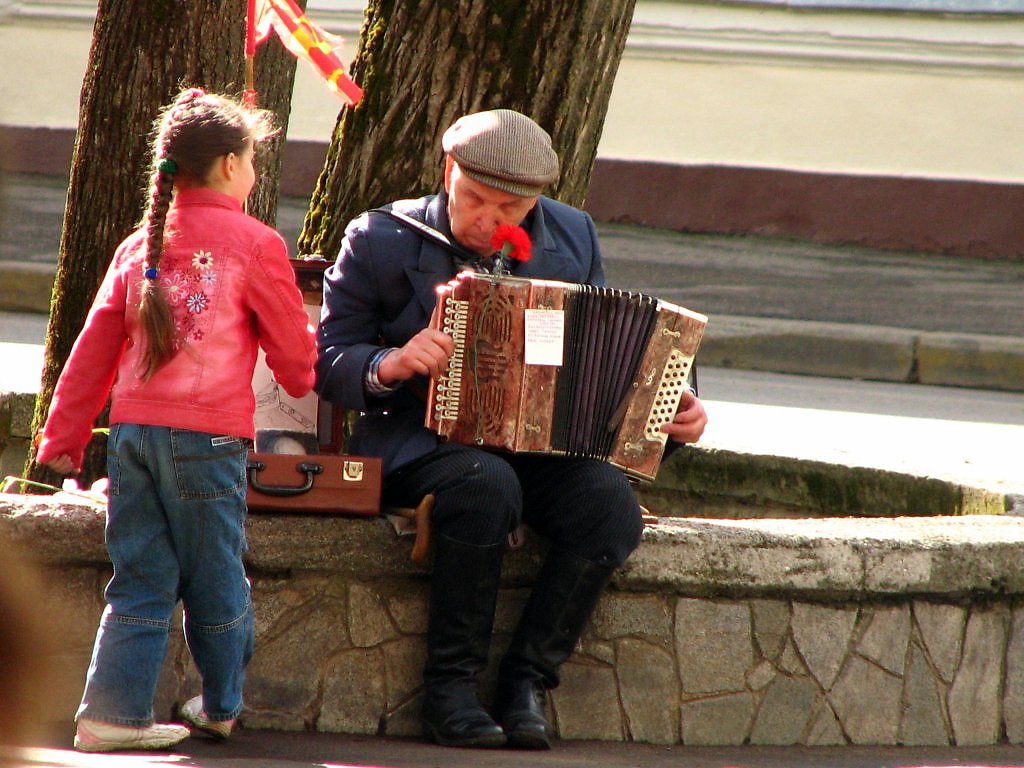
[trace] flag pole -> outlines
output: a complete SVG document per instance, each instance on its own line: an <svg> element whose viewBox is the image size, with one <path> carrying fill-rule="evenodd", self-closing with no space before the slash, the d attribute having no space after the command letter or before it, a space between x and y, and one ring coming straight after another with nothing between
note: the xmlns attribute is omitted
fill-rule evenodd
<svg viewBox="0 0 1024 768"><path fill-rule="evenodd" d="M247 5L245 50L245 89L242 102L251 107L255 107L257 103L257 96L254 83L256 43L255 39L256 11L256 0L248 0Z"/></svg>

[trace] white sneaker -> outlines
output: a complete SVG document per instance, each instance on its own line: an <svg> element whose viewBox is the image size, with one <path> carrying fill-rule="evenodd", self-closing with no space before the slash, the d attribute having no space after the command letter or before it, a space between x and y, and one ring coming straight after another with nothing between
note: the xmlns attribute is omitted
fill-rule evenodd
<svg viewBox="0 0 1024 768"><path fill-rule="evenodd" d="M203 708L202 696L195 696L179 708L179 715L184 722L216 738L227 739L230 735L236 720L232 719L224 721L214 721L209 719Z"/></svg>
<svg viewBox="0 0 1024 768"><path fill-rule="evenodd" d="M146 727L123 726L99 721L79 718L74 743L75 748L84 752L106 752L124 750L156 750L168 748L177 744L191 735L189 729L182 725L156 723Z"/></svg>

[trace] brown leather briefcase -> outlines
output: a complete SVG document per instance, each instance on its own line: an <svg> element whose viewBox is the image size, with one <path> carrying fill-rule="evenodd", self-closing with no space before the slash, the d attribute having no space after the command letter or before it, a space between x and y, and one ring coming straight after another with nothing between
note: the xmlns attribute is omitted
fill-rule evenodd
<svg viewBox="0 0 1024 768"><path fill-rule="evenodd" d="M254 392L257 402L255 451L249 454L247 470L247 503L250 511L326 515L376 516L381 512L382 461L378 458L344 454L344 412L312 394L300 399L288 398L277 385L261 357L254 373ZM291 260L311 324L319 317L324 272L329 264L321 260Z"/></svg>
<svg viewBox="0 0 1024 768"><path fill-rule="evenodd" d="M251 453L247 465L247 504L250 511L328 515L333 514L363 516L374 516L380 513L382 467L380 458L349 455L309 454L293 455L285 454Z"/></svg>

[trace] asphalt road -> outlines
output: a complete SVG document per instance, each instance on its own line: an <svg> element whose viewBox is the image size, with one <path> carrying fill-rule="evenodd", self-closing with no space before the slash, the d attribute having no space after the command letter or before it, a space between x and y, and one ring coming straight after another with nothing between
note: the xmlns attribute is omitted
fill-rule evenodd
<svg viewBox="0 0 1024 768"><path fill-rule="evenodd" d="M922 330L1024 337L1024 312L1019 311L1020 296L1024 295L1024 263L1017 261L990 261L914 253L886 252L849 246L833 246L777 239L712 236L605 224L598 226L609 282L691 307L708 314L887 326Z"/></svg>
<svg viewBox="0 0 1024 768"><path fill-rule="evenodd" d="M1024 338L1024 312L1020 312L1020 298L1024 293L1024 261L968 259L918 253L887 252L847 245L840 246L758 237L696 235L641 227L602 223L598 226L609 284L666 299L708 314L859 324ZM56 263L66 197L66 182L58 178L9 173L0 188L0 261ZM277 225L293 251L309 201L282 197L279 204Z"/></svg>

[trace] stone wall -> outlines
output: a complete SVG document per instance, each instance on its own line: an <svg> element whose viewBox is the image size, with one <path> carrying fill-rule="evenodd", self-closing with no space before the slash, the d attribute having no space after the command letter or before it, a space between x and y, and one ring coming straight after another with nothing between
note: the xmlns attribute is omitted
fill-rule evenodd
<svg viewBox="0 0 1024 768"><path fill-rule="evenodd" d="M550 701L552 721L563 738L701 745L762 744L893 744L920 745L1024 743L1024 532L1024 521L1011 516L981 515L968 517L872 519L666 520L648 527L641 547L614 579ZM249 565L257 614L257 650L247 676L245 727L417 736L429 568L410 563L410 541L397 539L386 521L259 515L249 518ZM13 547L38 563L42 574L41 616L56 641L47 651L52 678L34 705L40 717L67 721L77 705L109 571L102 538L102 510L52 499L0 495L0 545ZM543 554L542 543L532 539L506 559L493 655L499 656ZM160 685L157 710L161 716L198 691L198 681L177 630ZM483 681L487 695L493 688L493 669Z"/></svg>
<svg viewBox="0 0 1024 768"><path fill-rule="evenodd" d="M31 425L36 395L30 394L0 392L0 478L8 475L21 476L27 457L31 431Z"/></svg>

